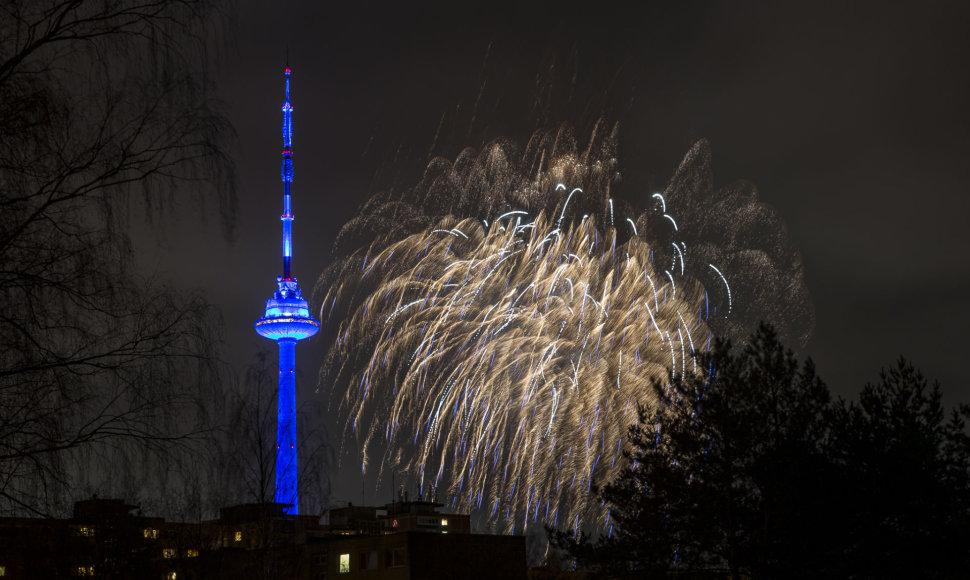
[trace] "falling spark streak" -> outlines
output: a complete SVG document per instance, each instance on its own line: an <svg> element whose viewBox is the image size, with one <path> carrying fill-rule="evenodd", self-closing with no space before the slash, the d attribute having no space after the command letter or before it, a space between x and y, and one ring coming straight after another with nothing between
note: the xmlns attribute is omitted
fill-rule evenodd
<svg viewBox="0 0 970 580"><path fill-rule="evenodd" d="M518 215L528 215L528 212L523 211L519 210L514 210L501 215L495 221L496 223L507 217Z"/></svg>
<svg viewBox="0 0 970 580"><path fill-rule="evenodd" d="M405 310L410 307L424 302L423 298L416 300L401 307L394 311L385 321L385 323L389 323L393 318Z"/></svg>
<svg viewBox="0 0 970 580"><path fill-rule="evenodd" d="M669 220L673 226L675 231L679 231L677 224L673 217L668 214L664 213L663 217Z"/></svg>
<svg viewBox="0 0 970 580"><path fill-rule="evenodd" d="M582 190L579 188L574 188L569 194L564 204L556 227L559 228L564 217L568 206L573 194L578 193L582 194ZM557 191L566 189L565 185L559 183L556 188Z"/></svg>
<svg viewBox="0 0 970 580"><path fill-rule="evenodd" d="M673 276L671 272L666 270L664 272L667 276L670 281L671 285L672 295L672 299L676 300L676 288Z"/></svg>
<svg viewBox="0 0 970 580"><path fill-rule="evenodd" d="M727 292L728 302L728 313L730 314L732 307L732 303L731 290L729 285L725 277L719 269L712 264L709 264L709 267L715 271L720 277L724 283Z"/></svg>
<svg viewBox="0 0 970 580"><path fill-rule="evenodd" d="M679 246L675 243L672 245L677 253L680 261L681 267L680 265L681 275L684 275L685 263L683 254Z"/></svg>

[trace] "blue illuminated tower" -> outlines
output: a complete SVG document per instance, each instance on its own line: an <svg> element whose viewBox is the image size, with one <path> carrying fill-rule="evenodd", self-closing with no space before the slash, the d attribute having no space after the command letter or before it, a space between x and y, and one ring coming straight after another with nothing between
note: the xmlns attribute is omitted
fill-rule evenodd
<svg viewBox="0 0 970 580"><path fill-rule="evenodd" d="M283 213L280 218L283 224L283 274L277 277L277 290L266 303L265 315L255 322L256 333L277 342L279 350L279 374L275 502L289 505L284 509L287 514L298 514L299 493L298 488L295 385L295 348L298 341L312 336L318 332L320 323L310 316L308 302L303 298L296 278L291 276L292 240L291 236L293 216L290 186L293 180L292 141L292 106L290 102L290 69L287 65L284 72L286 99L282 107L283 117L282 137L283 141L281 176L283 185Z"/></svg>

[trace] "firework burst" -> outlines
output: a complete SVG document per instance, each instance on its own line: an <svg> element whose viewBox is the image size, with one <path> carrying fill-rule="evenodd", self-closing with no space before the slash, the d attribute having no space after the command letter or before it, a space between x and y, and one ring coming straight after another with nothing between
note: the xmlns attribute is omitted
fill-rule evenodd
<svg viewBox="0 0 970 580"><path fill-rule="evenodd" d="M756 296L745 282L734 283L732 270L708 259L719 256L742 269L752 260L764 266L765 258L723 251L717 243L686 235L685 224L696 225L692 215L676 216L670 206L685 198L675 187L649 197L649 210L636 214L610 195L617 177L612 134L581 152L559 133L554 140L538 137L520 157L509 156L508 145L494 145L477 157L463 156L453 164L433 162L423 182L404 199L375 196L342 234L343 255L321 280L323 314L342 320L321 381L339 387L348 436L362 443L362 470L404 468L425 492L435 489L503 531L521 530L536 522L579 526L594 521L609 523L598 504L590 505L589 486L612 479L621 467L623 440L636 415L636 404L650 404L648 385L673 373L695 373L691 351L707 349L713 330L741 328L733 319L735 311L748 312L737 300ZM375 241L355 248L348 238L366 239L368 230ZM783 274L769 270L755 285Z"/></svg>

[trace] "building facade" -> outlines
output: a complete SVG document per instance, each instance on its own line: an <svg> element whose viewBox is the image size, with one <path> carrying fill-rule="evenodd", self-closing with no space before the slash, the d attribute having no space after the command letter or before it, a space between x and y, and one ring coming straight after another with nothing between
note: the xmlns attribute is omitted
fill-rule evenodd
<svg viewBox="0 0 970 580"><path fill-rule="evenodd" d="M182 580L260 579L319 580L351 578L526 578L525 539L521 536L470 534L468 515L439 512L440 504L427 501L396 501L381 507L349 505L329 511L329 525L316 516L286 514L283 503L245 504L221 509L218 519L193 522L167 522L163 518L143 516L137 507L118 499L93 498L77 502L71 519L0 518L0 580L76 578Z"/></svg>

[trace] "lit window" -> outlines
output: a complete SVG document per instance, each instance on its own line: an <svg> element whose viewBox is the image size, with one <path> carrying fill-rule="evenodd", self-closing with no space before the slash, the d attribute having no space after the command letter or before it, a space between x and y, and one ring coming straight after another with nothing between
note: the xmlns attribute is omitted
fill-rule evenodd
<svg viewBox="0 0 970 580"><path fill-rule="evenodd" d="M94 566L78 566L75 571L77 576L95 576L95 570Z"/></svg>
<svg viewBox="0 0 970 580"><path fill-rule="evenodd" d="M172 571L167 574L166 579L167 580L176 580L178 574L174 571Z"/></svg>
<svg viewBox="0 0 970 580"><path fill-rule="evenodd" d="M167 548L163 550L163 558L169 559L177 557L176 556L176 549Z"/></svg>
<svg viewBox="0 0 970 580"><path fill-rule="evenodd" d="M200 555L199 554L198 550L194 549L189 549L187 550L186 551L186 557L191 558L197 557Z"/></svg>
<svg viewBox="0 0 970 580"><path fill-rule="evenodd" d="M242 532L240 531L235 531L234 538L235 542L241 542L242 540Z"/></svg>
<svg viewBox="0 0 970 580"><path fill-rule="evenodd" d="M153 528L147 528L143 530L143 534L146 539L157 539L159 531Z"/></svg>
<svg viewBox="0 0 970 580"><path fill-rule="evenodd" d="M0 565L0 577L6 576L6 567L2 565Z"/></svg>
<svg viewBox="0 0 970 580"><path fill-rule="evenodd" d="M350 554L340 554L339 558L339 562L338 573L343 574L350 573Z"/></svg>
<svg viewBox="0 0 970 580"><path fill-rule="evenodd" d="M78 531L79 535L89 537L95 536L95 530L93 527L83 526L79 526Z"/></svg>
<svg viewBox="0 0 970 580"><path fill-rule="evenodd" d="M448 520L443 518L442 520L441 518L441 526L448 526Z"/></svg>

